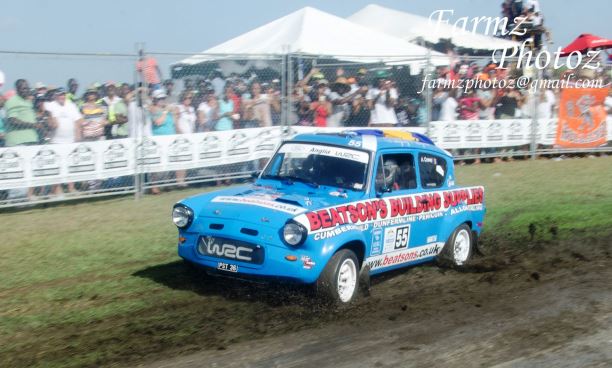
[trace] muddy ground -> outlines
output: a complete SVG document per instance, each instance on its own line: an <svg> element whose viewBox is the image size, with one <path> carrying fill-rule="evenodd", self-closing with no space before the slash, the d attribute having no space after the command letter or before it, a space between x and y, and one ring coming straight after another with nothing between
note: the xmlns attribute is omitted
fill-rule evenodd
<svg viewBox="0 0 612 368"><path fill-rule="evenodd" d="M465 270L440 269L433 265L425 265L373 279L369 297L364 297L347 310L332 310L313 301L307 291L294 292L265 285L257 286L219 280L209 283L207 290L216 289L227 303L217 306L217 313L209 322L215 326L204 344L205 350L195 353L187 353L179 347L168 352L177 357L165 360L150 359L137 366L154 367L415 367L423 366L456 367L612 367L612 241L605 239L539 244L516 248L483 248L484 255L479 257ZM264 308L257 302L258 311L245 320L244 315L233 315L233 307L255 300L265 301ZM202 328L210 329L210 324L203 321ZM194 345L204 346L202 340Z"/></svg>

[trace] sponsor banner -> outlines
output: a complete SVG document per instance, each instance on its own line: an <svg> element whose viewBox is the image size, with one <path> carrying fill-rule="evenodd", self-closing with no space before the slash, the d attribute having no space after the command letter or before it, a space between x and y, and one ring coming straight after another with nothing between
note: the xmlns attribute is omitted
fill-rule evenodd
<svg viewBox="0 0 612 368"><path fill-rule="evenodd" d="M607 115L604 102L608 94L609 88L583 88L579 89L571 88L562 89L559 113L559 121L556 134L556 144L562 147L597 147L607 143Z"/></svg>
<svg viewBox="0 0 612 368"><path fill-rule="evenodd" d="M430 123L429 137L440 147L445 149L488 148L506 147L526 145L531 143L531 129L532 119L509 119L507 120L488 120L458 121L446 122L438 121ZM537 144L553 146L557 143L557 136L558 124L557 119L538 119L536 140ZM595 146L603 144L612 139L610 132L612 121L608 121L608 137L601 140ZM603 123L600 133L606 134L606 124Z"/></svg>
<svg viewBox="0 0 612 368"><path fill-rule="evenodd" d="M219 203L229 203L245 205L249 205L263 207L287 213L292 215L296 215L306 211L304 208L260 197L256 196L218 196L213 199L212 202Z"/></svg>
<svg viewBox="0 0 612 368"><path fill-rule="evenodd" d="M433 140L437 146L446 149L495 148L527 145L531 143L531 129L532 119L482 120L435 121L430 123L429 133L425 127L395 128L383 128L387 130L393 130L425 134ZM536 144L552 146L556 144L558 120L554 119L539 119L536 132ZM327 128L305 127L292 127L289 133L295 134L319 132L338 132L348 130L363 129L365 128ZM612 119L607 119L607 141L612 141Z"/></svg>
<svg viewBox="0 0 612 368"><path fill-rule="evenodd" d="M102 141L57 145L24 146L0 148L0 189L10 189L82 181L102 179L135 174L135 157L133 140L127 139L117 139L119 140Z"/></svg>
<svg viewBox="0 0 612 368"><path fill-rule="evenodd" d="M138 164L144 172L154 172L191 169L240 163L270 157L281 140L281 131L279 127L259 128L178 135L147 137L137 146Z"/></svg>
<svg viewBox="0 0 612 368"><path fill-rule="evenodd" d="M204 133L147 137L138 142L131 139L124 139L56 145L24 146L0 148L0 190L91 180L96 180L133 175L137 172L144 173L191 169L239 163L270 157L281 140L281 128L271 127Z"/></svg>
<svg viewBox="0 0 612 368"><path fill-rule="evenodd" d="M412 222L431 219L443 216L445 212L459 208L463 211L472 211L481 210L484 198L484 187L470 187L460 189L425 192L414 194L364 200L325 208L301 214L293 219L307 228L310 233L326 231L341 225L360 225L371 224L374 228L392 225L399 225ZM397 226L393 236L385 232L384 241L384 250L387 250L387 237L397 240L397 231L406 226ZM400 237L402 243L405 230L405 237L409 237L409 227L401 232Z"/></svg>
<svg viewBox="0 0 612 368"><path fill-rule="evenodd" d="M288 138L301 133L343 131L347 128L272 127L177 135L147 137L140 141L125 139L57 145L23 146L0 148L0 190L48 185L89 180L99 180L144 173L192 169L240 163L270 157L281 141L283 134ZM518 119L514 120L499 120L431 122L430 136L439 146L446 149L500 147L525 145L530 143L531 119ZM554 145L557 138L557 119L546 120L542 119L538 124L537 143L545 145ZM377 147L372 139L354 140L355 144L361 143L362 148L371 149ZM426 128L384 128L409 132L426 133ZM607 119L607 141L612 141L612 119ZM356 156L356 160L363 161L366 157ZM345 150L336 150L340 154Z"/></svg>
<svg viewBox="0 0 612 368"><path fill-rule="evenodd" d="M444 243L439 242L412 248L402 249L392 252L380 255L373 256L366 258L364 264L370 267L370 270L374 270L385 267L389 267L420 260L438 255L443 250Z"/></svg>

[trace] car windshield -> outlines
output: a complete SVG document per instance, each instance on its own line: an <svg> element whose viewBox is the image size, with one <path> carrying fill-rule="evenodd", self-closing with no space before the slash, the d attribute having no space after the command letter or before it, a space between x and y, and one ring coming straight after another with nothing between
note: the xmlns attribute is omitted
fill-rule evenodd
<svg viewBox="0 0 612 368"><path fill-rule="evenodd" d="M284 144L273 157L263 174L262 178L282 180L290 183L297 181L316 187L320 185L360 191L364 190L369 160L369 153L362 151L334 146L290 142Z"/></svg>

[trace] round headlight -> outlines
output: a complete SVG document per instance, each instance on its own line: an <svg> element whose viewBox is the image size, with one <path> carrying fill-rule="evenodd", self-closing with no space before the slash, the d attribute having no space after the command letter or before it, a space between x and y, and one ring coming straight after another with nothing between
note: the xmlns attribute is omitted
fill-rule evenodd
<svg viewBox="0 0 612 368"><path fill-rule="evenodd" d="M173 222L177 227L182 228L189 226L193 218L193 211L187 207L182 205L178 205L173 208L172 214L172 218Z"/></svg>
<svg viewBox="0 0 612 368"><path fill-rule="evenodd" d="M292 222L288 222L283 229L283 239L288 245L295 246L301 245L305 241L306 237L306 229L302 226L296 223Z"/></svg>

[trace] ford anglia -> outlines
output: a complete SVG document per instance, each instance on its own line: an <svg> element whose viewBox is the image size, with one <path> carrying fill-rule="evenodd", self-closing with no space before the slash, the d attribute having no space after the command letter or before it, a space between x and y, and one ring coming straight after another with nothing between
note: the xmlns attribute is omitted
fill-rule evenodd
<svg viewBox="0 0 612 368"><path fill-rule="evenodd" d="M365 129L335 133L300 134L282 143L253 183L189 197L175 204L171 216L179 231L178 254L190 264L203 267L211 272L237 276L290 280L313 285L322 296L340 304L351 303L358 293L360 280L379 273L434 260L457 266L463 266L473 255L477 238L482 231L484 212L484 187L460 187L455 184L455 173L451 154L433 144L426 136L392 130L369 130Z"/></svg>

